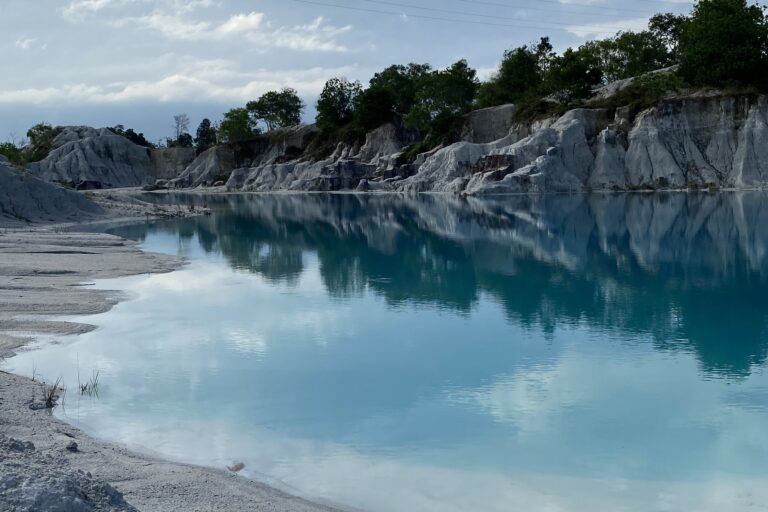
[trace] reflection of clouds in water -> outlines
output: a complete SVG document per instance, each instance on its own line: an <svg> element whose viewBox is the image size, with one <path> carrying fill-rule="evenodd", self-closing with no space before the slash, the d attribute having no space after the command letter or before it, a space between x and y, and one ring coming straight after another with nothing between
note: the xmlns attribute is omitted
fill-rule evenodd
<svg viewBox="0 0 768 512"><path fill-rule="evenodd" d="M520 368L510 375L497 377L489 384L472 389L448 389L445 393L447 401L460 405L479 408L498 422L514 427L518 446L542 446L542 457L559 457L569 453L590 453L599 459L603 450L619 449L602 469L605 474L627 475L668 462L670 469L680 464L676 457L688 458L683 467L695 460L700 461L700 467L687 469L699 475L711 475L719 472L752 472L765 475L764 457L768 456L768 437L764 431L768 420L764 398L768 380L761 372L738 383L740 403L731 405L730 389L717 382L699 383L694 377L699 369L693 357L669 357L656 352L630 351L621 358L592 357L570 347L551 365ZM586 442L591 448L583 450L578 446ZM590 461L592 465L600 466L600 462Z"/></svg>
<svg viewBox="0 0 768 512"><path fill-rule="evenodd" d="M267 350L267 341L260 335L244 329L232 329L227 332L226 339L236 350L249 353L252 353L263 356Z"/></svg>
<svg viewBox="0 0 768 512"><path fill-rule="evenodd" d="M694 482L686 482L569 477L554 474L485 472L464 469L459 465L452 467L438 467L419 462L419 453L412 454L410 459L394 457L369 457L342 445L312 440L288 438L274 432L253 428L247 432L233 431L230 423L216 418L181 424L168 420L151 431L132 423L91 424L90 429L104 429L102 435L123 440L134 448L157 451L178 461L213 465L220 468L237 460L246 463L245 475L294 492L299 488L306 497L335 501L351 507L387 512L410 510L428 512L452 512L475 511L493 512L526 511L596 512L621 510L631 512L663 511L732 512L754 510L755 505L768 502L768 483L764 479L716 477Z"/></svg>

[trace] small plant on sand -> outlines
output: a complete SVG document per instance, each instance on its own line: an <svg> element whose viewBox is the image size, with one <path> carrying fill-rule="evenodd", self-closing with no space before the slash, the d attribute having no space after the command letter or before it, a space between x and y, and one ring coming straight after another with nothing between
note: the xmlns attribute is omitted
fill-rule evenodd
<svg viewBox="0 0 768 512"><path fill-rule="evenodd" d="M42 383L43 400L46 408L53 409L57 404L57 402L60 397L65 391L61 384L61 378L59 378L51 385L44 383Z"/></svg>

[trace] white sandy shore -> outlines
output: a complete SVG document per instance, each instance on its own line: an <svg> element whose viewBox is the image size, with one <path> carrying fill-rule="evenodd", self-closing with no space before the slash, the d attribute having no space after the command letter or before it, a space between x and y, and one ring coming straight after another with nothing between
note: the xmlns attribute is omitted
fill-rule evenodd
<svg viewBox="0 0 768 512"><path fill-rule="evenodd" d="M41 383L0 371L0 511L41 510L81 511L92 510L190 511L330 511L336 509L312 503L225 471L173 463L134 453L118 446L93 439L77 429L53 417L49 410L32 408L42 403ZM55 320L55 316L92 314L107 311L121 299L118 293L93 289L83 285L91 280L153 272L170 272L185 263L177 257L141 252L135 243L105 234L68 233L60 230L36 228L28 230L0 230L0 359L12 355L13 351L34 340L34 333L66 335L87 332L92 326ZM65 449L73 440L78 444L77 452Z"/></svg>

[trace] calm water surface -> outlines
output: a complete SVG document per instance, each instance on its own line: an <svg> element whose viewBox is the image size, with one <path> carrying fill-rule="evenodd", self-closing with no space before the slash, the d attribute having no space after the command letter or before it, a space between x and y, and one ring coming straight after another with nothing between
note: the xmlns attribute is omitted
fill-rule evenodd
<svg viewBox="0 0 768 512"><path fill-rule="evenodd" d="M488 201L433 197L410 198L337 195L201 197L184 199L214 208L214 216L109 227L110 232L142 240L144 249L188 256L191 264L175 273L97 282L99 288L123 290L132 297L106 314L78 319L100 327L81 337L59 339L17 356L6 365L20 373L64 378L73 389L78 373L102 372L99 399L79 399L72 391L57 413L95 435L178 460L217 466L243 461L245 474L303 495L376 512L425 511L728 511L768 509L768 194L517 197Z"/></svg>

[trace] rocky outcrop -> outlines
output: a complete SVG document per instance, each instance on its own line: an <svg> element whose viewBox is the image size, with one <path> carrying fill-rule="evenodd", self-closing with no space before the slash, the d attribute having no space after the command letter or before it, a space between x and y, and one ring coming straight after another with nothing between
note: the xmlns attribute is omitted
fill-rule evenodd
<svg viewBox="0 0 768 512"><path fill-rule="evenodd" d="M149 176L150 160L148 149L139 146L105 128L97 129L86 127L66 127L54 140L52 152L43 160L29 165L30 172L44 180L79 189L98 188L134 187L144 184Z"/></svg>
<svg viewBox="0 0 768 512"><path fill-rule="evenodd" d="M644 189L757 188L768 187L768 96L703 95L662 101L655 107L636 113L630 107L611 109L589 108L575 109L562 115L527 123L514 123L515 106L508 105L472 112L465 117L461 141L420 155L412 161L405 161L406 150L417 136L389 123L367 134L364 144L339 144L329 156L318 159L317 127L306 125L271 132L252 141L213 148L191 161L191 150L157 150L150 152L107 130L78 127L65 128L55 139L53 152L43 161L30 165L30 170L42 179L79 188L131 187L158 180L175 188L222 185L233 191L390 191L411 193L434 192L474 195L575 192L595 190L614 191Z"/></svg>
<svg viewBox="0 0 768 512"><path fill-rule="evenodd" d="M196 158L196 150L193 148L158 148L150 150L150 161L149 174L150 180L171 180L179 177Z"/></svg>
<svg viewBox="0 0 768 512"><path fill-rule="evenodd" d="M99 207L77 192L64 189L36 178L25 172L13 167L5 159L0 159L0 225L7 226L21 225L25 223L42 222L71 222L91 219L104 213Z"/></svg>
<svg viewBox="0 0 768 512"><path fill-rule="evenodd" d="M363 148L340 146L330 158L320 161L299 161L238 168L227 185L230 190L332 190L343 189L363 191L442 192L473 195L650 189L725 188L762 188L768 185L768 97L710 96L667 100L634 116L628 107L614 110L588 108L573 110L558 118L545 119L529 124L512 124L509 118L514 109L510 105L476 112L468 116L462 141L420 156L411 164L400 162L404 147L390 124L370 133ZM490 141L485 140L501 134L500 138Z"/></svg>
<svg viewBox="0 0 768 512"><path fill-rule="evenodd" d="M223 146L216 146L200 154L181 174L178 178L172 180L167 184L172 188L191 188L201 186L212 186L220 182L223 183L227 181L234 167L234 152L231 148Z"/></svg>
<svg viewBox="0 0 768 512"><path fill-rule="evenodd" d="M487 143L504 138L509 135L510 131L516 123L514 118L516 110L515 106L511 104L482 109L472 112L466 115L462 126L461 139L466 142L477 143Z"/></svg>

